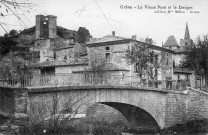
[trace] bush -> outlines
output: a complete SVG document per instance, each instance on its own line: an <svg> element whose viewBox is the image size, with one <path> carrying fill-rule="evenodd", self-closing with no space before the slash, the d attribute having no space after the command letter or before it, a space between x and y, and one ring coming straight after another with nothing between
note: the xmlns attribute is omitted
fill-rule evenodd
<svg viewBox="0 0 208 135"><path fill-rule="evenodd" d="M117 131L111 128L107 127L98 127L94 129L93 128L92 134L95 135L122 135L120 131Z"/></svg>

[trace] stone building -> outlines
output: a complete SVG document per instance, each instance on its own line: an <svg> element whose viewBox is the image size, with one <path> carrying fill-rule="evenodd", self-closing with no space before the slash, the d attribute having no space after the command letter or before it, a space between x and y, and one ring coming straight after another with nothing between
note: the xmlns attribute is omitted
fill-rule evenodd
<svg viewBox="0 0 208 135"><path fill-rule="evenodd" d="M124 81L128 84L129 83L135 83L136 86L140 80L138 76L138 72L136 71L135 64L129 64L126 59L125 56L127 49L131 48L132 46L136 45L140 46L147 45L150 51L154 54L153 58L157 58L153 60L155 60L160 61L162 52L173 53L174 51L161 47L136 40L136 36L132 36L132 38L127 38L116 36L114 31L113 30L112 35L103 36L105 37L97 39L92 39L92 40L88 42L87 47L88 53L88 57L89 61L91 61L95 58L96 58L105 63L103 66L103 68L105 72L105 74L109 74L119 76L123 76L126 80ZM166 86L165 81L166 81L162 70L160 67L159 69L155 70L156 74L154 79L155 87L161 88ZM142 81L146 86L151 85L152 81L145 71L143 77ZM163 69L163 70L167 70L168 69Z"/></svg>
<svg viewBox="0 0 208 135"><path fill-rule="evenodd" d="M180 89L182 84L189 85L194 87L194 74L190 71L178 68L180 62L184 56L184 51L186 46L192 43L192 41L189 34L188 25L186 26L186 30L184 39L179 43L181 43L180 47L177 41L173 35L168 38L163 47L160 47L147 42L145 43L137 40L135 35L130 38L121 37L116 35L114 30L111 35L108 35L101 38L92 38L89 42L85 44L80 44L73 41L75 40L69 39L68 40L57 38L56 21L56 16L48 16L36 15L36 39L34 45L30 50L38 54L39 58L32 66L34 74L43 75L53 75L59 76L64 74L68 74L78 76L84 73L86 78L88 82L95 80L89 80L89 78L92 78L92 74L99 73L98 78L103 78L98 81L97 79L97 83L103 83L109 80L112 81L117 81L120 83L139 85L139 82L146 86L151 86L154 82L154 86L159 88L176 89ZM162 65L159 69L154 69L154 79L150 79L146 70L143 74L142 80L138 77L138 73L136 70L136 65L128 63L125 57L126 51L134 45L142 46L147 45L149 50L153 53L153 60L160 62L163 60Z"/></svg>
<svg viewBox="0 0 208 135"><path fill-rule="evenodd" d="M173 53L166 53L166 55L164 51L164 55L166 60L167 65L169 65L169 70L167 75L164 75L169 78L167 78L169 82L169 86L170 88L174 87L177 89L182 89L186 86L189 85L187 86L195 87L196 81L194 72L180 67L181 62L185 56L186 51L187 47L192 45L193 42L191 38L190 37L188 26L187 22L186 25L184 39L180 39L180 46L177 41L173 35L169 36L163 47L168 49L173 50Z"/></svg>

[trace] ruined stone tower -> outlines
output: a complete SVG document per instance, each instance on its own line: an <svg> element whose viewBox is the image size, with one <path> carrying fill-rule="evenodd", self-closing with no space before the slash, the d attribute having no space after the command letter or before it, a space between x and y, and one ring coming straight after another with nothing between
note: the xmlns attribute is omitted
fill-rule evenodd
<svg viewBox="0 0 208 135"><path fill-rule="evenodd" d="M53 37L54 39L57 35L57 20L56 22L57 17L52 15L45 16L43 15L36 15L36 25L35 38L34 47L30 50L36 54L34 60L35 58L37 62L53 61L54 59L54 51L53 53L54 46Z"/></svg>
<svg viewBox="0 0 208 135"><path fill-rule="evenodd" d="M52 15L45 16L41 15L37 15L36 18L36 39L40 39L55 38L57 34L57 25L56 21L57 17Z"/></svg>

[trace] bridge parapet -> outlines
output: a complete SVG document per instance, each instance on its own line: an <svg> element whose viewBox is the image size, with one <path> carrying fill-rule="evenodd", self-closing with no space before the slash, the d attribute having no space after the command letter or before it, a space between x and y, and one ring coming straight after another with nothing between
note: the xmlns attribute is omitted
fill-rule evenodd
<svg viewBox="0 0 208 135"><path fill-rule="evenodd" d="M95 86L99 85L104 86L129 86L147 88L151 88L156 89L154 88L162 89L175 90L182 89L175 86L177 86L177 81L172 81L172 83L174 87L169 87L169 80L168 82L164 80L150 80L146 78L141 79L137 76L130 76L116 75L106 74L88 73L80 74L74 73L70 73L72 74L64 74L44 75L33 75L29 76L13 77L6 77L1 79L0 82L0 86L6 86L27 87L47 87L74 86ZM180 84L181 86L181 81Z"/></svg>

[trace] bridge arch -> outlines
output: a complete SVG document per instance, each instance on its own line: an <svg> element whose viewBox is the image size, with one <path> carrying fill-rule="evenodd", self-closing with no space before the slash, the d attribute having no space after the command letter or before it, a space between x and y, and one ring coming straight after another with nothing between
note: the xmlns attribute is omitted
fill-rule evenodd
<svg viewBox="0 0 208 135"><path fill-rule="evenodd" d="M156 121L156 122L160 129L163 129L165 126L165 115L164 117L165 108L166 104L163 102L159 102L157 103L158 99L157 102L155 99L155 101L150 98L146 98L142 97L137 98L137 100L128 100L121 98L117 97L119 98L107 98L109 99L103 98L99 98L99 101L96 101L96 103L101 103L112 107L118 110L122 113L123 112L118 109L120 108L116 108L116 106L117 105L125 105L125 107L128 107L128 105L131 109L134 108L133 111L135 108L135 111L143 111L147 114L153 118L152 121ZM117 104L115 105L113 104Z"/></svg>
<svg viewBox="0 0 208 135"><path fill-rule="evenodd" d="M160 127L156 120L150 113L143 109L137 106L132 105L118 102L100 102L100 103L111 107L117 110L123 114L123 115L128 121L132 126L135 126L139 128L151 130L157 131L161 128Z"/></svg>

